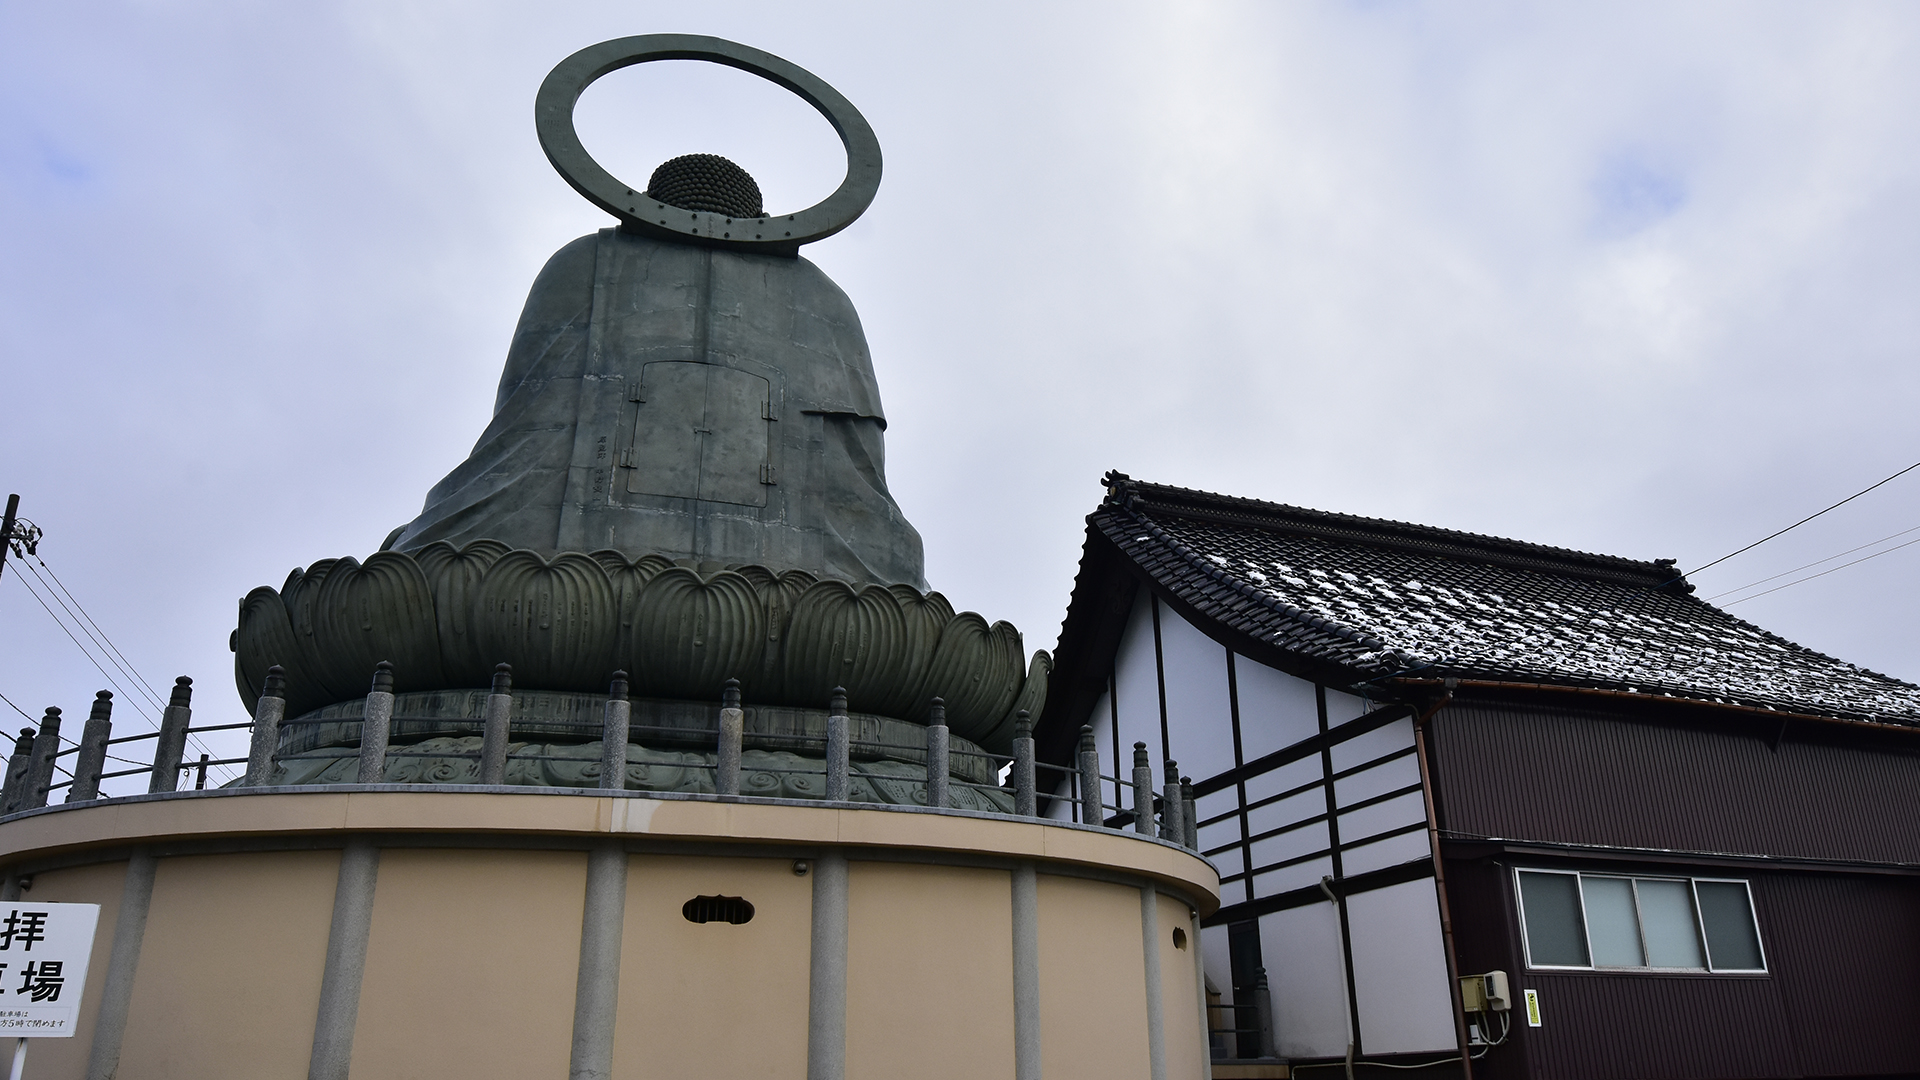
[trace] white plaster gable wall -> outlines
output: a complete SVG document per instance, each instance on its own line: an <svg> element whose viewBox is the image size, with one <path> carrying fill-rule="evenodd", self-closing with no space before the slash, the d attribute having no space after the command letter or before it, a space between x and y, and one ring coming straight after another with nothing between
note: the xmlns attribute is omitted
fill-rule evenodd
<svg viewBox="0 0 1920 1080"><path fill-rule="evenodd" d="M1456 1040L1444 952L1433 881L1424 879L1353 895L1348 901L1355 988L1363 1048L1367 1054L1413 1052L1452 1049Z"/></svg>

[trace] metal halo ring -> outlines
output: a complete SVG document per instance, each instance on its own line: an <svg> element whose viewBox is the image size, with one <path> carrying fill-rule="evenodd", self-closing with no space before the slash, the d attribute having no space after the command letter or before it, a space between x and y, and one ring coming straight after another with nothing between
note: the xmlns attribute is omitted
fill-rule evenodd
<svg viewBox="0 0 1920 1080"><path fill-rule="evenodd" d="M800 245L829 237L853 223L874 200L882 172L881 150L874 132L856 108L828 84L798 66L769 53L717 37L655 33L615 39L581 49L558 64L543 81L536 98L536 129L542 149L561 176L589 201L619 218L625 230L654 238L796 257ZM847 154L847 175L838 188L823 201L796 213L754 219L691 211L659 203L609 174L585 151L572 121L578 98L598 78L625 67L658 60L698 60L722 64L752 73L786 88L816 108L837 131Z"/></svg>

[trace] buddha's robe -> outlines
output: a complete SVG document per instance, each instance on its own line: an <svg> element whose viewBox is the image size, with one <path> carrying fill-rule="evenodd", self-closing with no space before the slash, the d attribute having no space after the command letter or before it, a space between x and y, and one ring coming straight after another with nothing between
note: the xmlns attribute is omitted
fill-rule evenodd
<svg viewBox="0 0 1920 1080"><path fill-rule="evenodd" d="M884 416L861 322L845 293L809 261L656 241L609 229L563 246L547 263L533 285L508 354L492 419L467 460L431 490L421 515L390 538L389 548L412 553L438 540L461 544L485 537L543 553L600 550L807 571L856 583L905 584L924 591L922 542L887 490L884 474Z"/></svg>

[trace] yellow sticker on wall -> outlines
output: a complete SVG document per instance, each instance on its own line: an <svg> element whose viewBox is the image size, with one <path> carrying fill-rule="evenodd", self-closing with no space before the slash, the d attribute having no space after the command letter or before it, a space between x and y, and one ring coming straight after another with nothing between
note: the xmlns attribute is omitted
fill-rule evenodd
<svg viewBox="0 0 1920 1080"><path fill-rule="evenodd" d="M1523 992L1528 1025L1535 1028L1542 1026L1538 992L1533 989L1525 989Z"/></svg>

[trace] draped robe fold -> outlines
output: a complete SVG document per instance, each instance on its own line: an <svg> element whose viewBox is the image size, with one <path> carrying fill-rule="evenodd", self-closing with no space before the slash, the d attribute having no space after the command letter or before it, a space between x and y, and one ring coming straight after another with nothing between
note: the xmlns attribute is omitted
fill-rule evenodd
<svg viewBox="0 0 1920 1080"><path fill-rule="evenodd" d="M532 287L508 353L492 419L467 459L429 492L422 514L389 539L391 549L412 553L442 539L457 545L484 538L540 552L617 550L631 557L655 553L678 559L802 570L855 583L904 584L924 591L922 540L888 492L884 475L884 415L866 341L853 305L842 290L809 261L656 241L610 229L571 242L551 257Z"/></svg>

